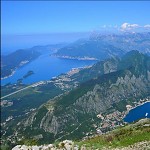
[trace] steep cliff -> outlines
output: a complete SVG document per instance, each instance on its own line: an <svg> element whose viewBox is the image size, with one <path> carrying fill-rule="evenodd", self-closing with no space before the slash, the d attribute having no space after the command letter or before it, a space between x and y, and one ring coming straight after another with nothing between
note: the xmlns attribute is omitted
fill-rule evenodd
<svg viewBox="0 0 150 150"><path fill-rule="evenodd" d="M113 111L117 111L116 106L121 103L135 102L142 98L146 97L150 95L150 73L149 75L150 67L150 58L136 51L132 51L125 56L120 60L115 61L114 65L106 61L102 66L104 66L100 70L102 73L98 77L85 82L70 92L63 95L55 98L43 105L36 111L30 116L22 122L24 126L24 131L20 130L22 132L27 133L29 130L36 133L39 129L44 131L46 133L52 133L54 140L60 139L67 138L65 137L76 139L84 137L86 133L93 132L93 123L100 123L101 119L97 120L97 114L106 114L109 110ZM32 133L28 135L32 138ZM122 110L126 110L123 107Z"/></svg>

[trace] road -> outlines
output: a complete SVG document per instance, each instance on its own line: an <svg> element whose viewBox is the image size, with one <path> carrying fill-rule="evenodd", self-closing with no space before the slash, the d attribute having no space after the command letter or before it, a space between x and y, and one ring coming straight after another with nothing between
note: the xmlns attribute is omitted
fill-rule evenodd
<svg viewBox="0 0 150 150"><path fill-rule="evenodd" d="M55 140L55 142L61 139L66 136L71 134L77 130L78 130L81 125L85 122L89 120L91 119L89 119L87 120L86 120L81 123L72 131L71 132L64 135Z"/></svg>
<svg viewBox="0 0 150 150"><path fill-rule="evenodd" d="M21 89L17 91L11 93L2 97L1 96L1 100L5 98L15 94L26 89L36 86L40 85L42 82L37 82L39 83L36 83Z"/></svg>

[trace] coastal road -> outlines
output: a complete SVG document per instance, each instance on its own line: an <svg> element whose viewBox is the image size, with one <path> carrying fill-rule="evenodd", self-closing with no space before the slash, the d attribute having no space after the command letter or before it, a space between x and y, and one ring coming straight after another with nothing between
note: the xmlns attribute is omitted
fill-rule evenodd
<svg viewBox="0 0 150 150"><path fill-rule="evenodd" d="M2 97L1 96L1 100L5 98L20 92L24 90L35 86L40 85L40 81L39 83L36 83L21 89L17 91L11 93Z"/></svg>

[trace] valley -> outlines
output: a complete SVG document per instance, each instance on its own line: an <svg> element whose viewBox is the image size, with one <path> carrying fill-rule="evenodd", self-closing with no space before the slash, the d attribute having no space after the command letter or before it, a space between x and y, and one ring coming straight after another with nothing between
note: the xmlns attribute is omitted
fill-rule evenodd
<svg viewBox="0 0 150 150"><path fill-rule="evenodd" d="M2 87L2 96L4 96L14 91L13 95L8 95L7 100L5 96L1 104L2 108L2 130L3 138L2 142L9 141L12 143L26 142L28 138L30 142L35 142L35 144L39 144L53 142L58 140L71 139L75 140L83 138L86 139L96 134L100 135L105 133L118 127L126 124L123 119L131 108L150 101L149 96L149 66L150 61L149 56L142 54L137 51L131 51L121 58L112 58L98 62L92 66L82 67L84 68L73 69L67 73L55 77L48 81L39 82L29 86L29 90L24 84L9 84ZM15 92L18 88L18 93ZM17 123L17 129L15 126Z"/></svg>
<svg viewBox="0 0 150 150"><path fill-rule="evenodd" d="M1 99L0 103L1 109L1 125L0 150L150 150L150 20L148 16L150 16L150 2L146 1L71 1L9 1L1 0Z"/></svg>
<svg viewBox="0 0 150 150"><path fill-rule="evenodd" d="M9 1L1 0L1 100L0 104L1 108L1 125L0 150L150 150L150 20L148 16L150 16L150 1L72 1Z"/></svg>
<svg viewBox="0 0 150 150"><path fill-rule="evenodd" d="M149 148L149 134L148 136L150 121L149 119L142 119L137 122L133 123L129 125L125 125L105 134L101 135L97 135L90 137L88 137L88 139L79 140L81 141L64 140L60 142L56 142L52 144L38 145L18 145L13 148L13 150L19 149L17 150L24 149L38 149L36 150L43 149L49 149L54 150L65 149L72 150L70 149L79 150L97 149L106 150L131 150L135 149L141 150L145 149L148 150ZM130 137L126 137L130 135ZM142 143L141 141L142 139Z"/></svg>

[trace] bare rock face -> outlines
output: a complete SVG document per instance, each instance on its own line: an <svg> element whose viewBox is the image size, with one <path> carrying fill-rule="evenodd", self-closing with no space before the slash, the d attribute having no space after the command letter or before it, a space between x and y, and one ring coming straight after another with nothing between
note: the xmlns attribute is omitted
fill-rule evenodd
<svg viewBox="0 0 150 150"><path fill-rule="evenodd" d="M110 60L109 60L103 63L105 64L103 64L104 70L104 74L105 74L117 71L117 66L118 62L115 58Z"/></svg>
<svg viewBox="0 0 150 150"><path fill-rule="evenodd" d="M11 149L14 150L20 150L21 149L21 145L18 145L13 148Z"/></svg>
<svg viewBox="0 0 150 150"><path fill-rule="evenodd" d="M150 87L150 82L145 78L142 75L137 77L129 71L127 71L125 75L120 77L117 77L115 82L110 80L107 83L103 84L96 84L93 88L93 89L87 92L80 97L76 99L73 103L66 107L61 111L63 112L58 115L57 113L57 109L54 107L46 113L40 121L40 123L39 127L45 131L48 132L52 133L56 135L61 132L65 129L67 125L71 126L74 123L79 125L82 122L78 122L78 117L77 119L78 114L81 115L85 115L89 114L90 115L95 116L100 113L103 113L115 103L116 103L123 100L127 100L128 98L141 96L142 95L148 92L147 86L148 87ZM32 113L34 114L26 121L25 125L31 125L33 124L36 117L36 113Z"/></svg>
<svg viewBox="0 0 150 150"><path fill-rule="evenodd" d="M60 142L57 147L53 144L44 145L36 146L38 145L30 146L22 145L18 145L11 149L14 150L79 150L79 146L74 144L74 142L70 140L65 140L61 142Z"/></svg>
<svg viewBox="0 0 150 150"><path fill-rule="evenodd" d="M101 97L101 96L98 91L102 89L101 88L99 85L95 85L94 89L93 90L88 92L84 95L78 99L77 100L75 103L76 107L78 108L79 106L83 108L81 108L84 112L89 113L94 113L92 112L96 113L103 112L106 108L107 107L105 103Z"/></svg>
<svg viewBox="0 0 150 150"><path fill-rule="evenodd" d="M80 150L78 149L83 150L97 150L92 147L86 147L86 145L82 145L81 148L72 141L68 140L66 140L61 142L60 142L56 148L56 146L52 144L45 145L35 146L37 145L33 146L19 145L18 145L11 149L14 150ZM150 141L141 141L143 142L139 142L134 144L127 147L122 147L116 148L106 147L100 148L103 150L149 150L150 148Z"/></svg>
<svg viewBox="0 0 150 150"><path fill-rule="evenodd" d="M48 102L46 107L42 106L29 117L26 120L24 124L25 127L29 126L42 129L46 132L53 133L56 139L66 134L71 130L72 131L75 129L84 121L90 116L92 118L99 114L104 113L115 104L123 101L125 102L130 99L136 99L143 96L150 94L149 90L150 84L150 74L148 66L149 58L145 57L137 52L133 52L124 58L123 61L115 59L104 61L101 63L96 64L92 67L86 72L88 70L82 70L80 76L73 76L79 79L80 78L90 75L95 76L92 80L87 81L79 86L71 92L66 92L65 94L51 100L52 103ZM95 77L97 74L100 76ZM42 111L41 108L44 108Z"/></svg>
<svg viewBox="0 0 150 150"><path fill-rule="evenodd" d="M35 116L37 112L33 112L26 120L24 123L25 128L27 126L31 126L35 118Z"/></svg>
<svg viewBox="0 0 150 150"><path fill-rule="evenodd" d="M57 134L59 126L59 125L57 121L57 117L53 115L53 111L48 111L41 121L40 126L40 128L44 129L45 131L50 132L56 134Z"/></svg>
<svg viewBox="0 0 150 150"><path fill-rule="evenodd" d="M98 84L94 86L93 90L88 92L77 100L75 103L76 107L82 107L82 110L88 113L99 113L103 112L113 104L113 103L118 102L125 98L127 99L129 96L130 95L135 95L137 96L147 92L147 86L150 86L150 84L141 76L137 78L133 75L134 76L130 76L130 72L128 76L127 74L124 78L119 76L116 82L117 83L110 84L110 85L107 89L107 90L103 87L99 85Z"/></svg>

